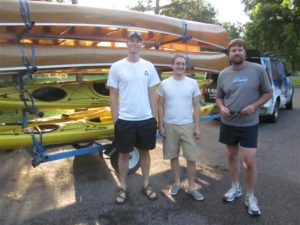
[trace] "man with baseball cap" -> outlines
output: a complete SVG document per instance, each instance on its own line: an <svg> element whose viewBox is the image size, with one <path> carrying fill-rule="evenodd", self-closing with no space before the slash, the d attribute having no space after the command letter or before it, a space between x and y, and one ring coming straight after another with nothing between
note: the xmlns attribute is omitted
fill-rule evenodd
<svg viewBox="0 0 300 225"><path fill-rule="evenodd" d="M128 37L128 39L131 39L136 38L140 40L142 43L142 37L141 33L136 31L131 31L133 32L129 32Z"/></svg>
<svg viewBox="0 0 300 225"><path fill-rule="evenodd" d="M129 154L133 149L135 145L139 150L141 161L141 168L143 176L143 184L142 193L150 200L155 200L157 195L151 186L149 181L150 161L150 156L149 151L155 148L156 141L157 121L157 107L155 87L160 83L159 77L152 63L140 58L140 52L142 45L142 36L140 32L134 31L128 34L127 44L128 52L128 56L112 64L109 74L107 84L110 91L110 103L112 115L115 126L115 132L114 136L116 148L119 153L119 159L118 163L119 169L119 187L116 198L116 203L121 204L125 203L127 199L127 178L128 170Z"/></svg>

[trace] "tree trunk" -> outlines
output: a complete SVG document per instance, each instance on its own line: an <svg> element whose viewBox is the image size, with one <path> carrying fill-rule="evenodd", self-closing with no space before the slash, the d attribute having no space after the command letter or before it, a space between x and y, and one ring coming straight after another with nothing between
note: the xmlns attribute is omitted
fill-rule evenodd
<svg viewBox="0 0 300 225"><path fill-rule="evenodd" d="M155 14L159 14L160 9L159 2L160 4L160 0L156 0L155 11L154 10Z"/></svg>

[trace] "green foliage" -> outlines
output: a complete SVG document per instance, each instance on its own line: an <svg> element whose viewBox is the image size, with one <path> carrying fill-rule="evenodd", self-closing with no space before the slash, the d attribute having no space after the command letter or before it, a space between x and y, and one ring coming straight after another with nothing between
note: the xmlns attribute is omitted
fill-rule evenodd
<svg viewBox="0 0 300 225"><path fill-rule="evenodd" d="M298 71L298 76L295 76L291 77L293 84L294 87L300 87L300 71Z"/></svg>
<svg viewBox="0 0 300 225"><path fill-rule="evenodd" d="M254 48L264 52L275 52L284 53L285 61L294 67L300 64L300 13L299 11L300 1L298 0L243 0L246 12L250 13L250 17L252 21L246 24L246 32L245 34L247 42L249 48Z"/></svg>
<svg viewBox="0 0 300 225"><path fill-rule="evenodd" d="M222 25L228 32L229 39L235 39L233 38L243 37L244 33L244 26L240 23L234 23L226 22L222 24L215 18L217 13L213 6L204 0L171 0L170 3L162 6L160 6L160 0L155 0L155 7L153 0L139 0L137 5L129 9L133 10L145 12L146 11L155 11L156 14L159 14L177 18L201 22L205 23L218 24Z"/></svg>
<svg viewBox="0 0 300 225"><path fill-rule="evenodd" d="M158 0L155 1L155 7L152 0L139 0L137 6L130 8L131 10L142 11L142 12L149 11L155 11L159 14L177 18L195 21L207 23L211 23L215 24L218 23L216 16L216 10L208 3L203 0L171 0L170 3L160 7L160 1Z"/></svg>
<svg viewBox="0 0 300 225"><path fill-rule="evenodd" d="M245 32L244 27L241 23L233 23L229 22L226 22L222 23L222 26L227 30L229 39L231 40L237 38L242 38L244 33Z"/></svg>
<svg viewBox="0 0 300 225"><path fill-rule="evenodd" d="M204 1L200 0L172 0L171 3L163 7L160 13L160 14L173 17L189 20L207 23L217 23L216 16L216 12L214 8L208 3Z"/></svg>
<svg viewBox="0 0 300 225"><path fill-rule="evenodd" d="M138 5L133 7L134 8L129 8L132 10L143 12L147 11L151 11L155 8L152 7L152 0L139 0L138 3Z"/></svg>

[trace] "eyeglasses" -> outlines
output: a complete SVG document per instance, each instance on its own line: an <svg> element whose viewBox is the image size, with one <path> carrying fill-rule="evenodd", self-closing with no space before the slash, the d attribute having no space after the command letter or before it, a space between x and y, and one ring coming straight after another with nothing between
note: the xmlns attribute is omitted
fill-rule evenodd
<svg viewBox="0 0 300 225"><path fill-rule="evenodd" d="M186 66L186 63L176 62L175 65L178 66Z"/></svg>

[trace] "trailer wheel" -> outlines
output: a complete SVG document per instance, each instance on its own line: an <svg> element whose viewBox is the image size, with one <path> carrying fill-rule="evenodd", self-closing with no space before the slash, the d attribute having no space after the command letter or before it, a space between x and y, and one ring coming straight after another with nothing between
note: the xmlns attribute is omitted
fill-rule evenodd
<svg viewBox="0 0 300 225"><path fill-rule="evenodd" d="M136 172L140 166L140 155L138 149L134 147L133 151L129 153L129 159L128 170L128 174L131 174ZM110 156L110 159L112 167L118 172L119 172L118 165L119 153L116 151L114 151L113 155Z"/></svg>
<svg viewBox="0 0 300 225"><path fill-rule="evenodd" d="M79 149L89 147L93 145L93 142L83 142L81 143L75 143L71 145L76 149Z"/></svg>

